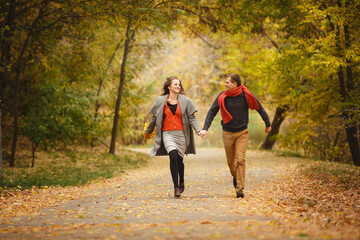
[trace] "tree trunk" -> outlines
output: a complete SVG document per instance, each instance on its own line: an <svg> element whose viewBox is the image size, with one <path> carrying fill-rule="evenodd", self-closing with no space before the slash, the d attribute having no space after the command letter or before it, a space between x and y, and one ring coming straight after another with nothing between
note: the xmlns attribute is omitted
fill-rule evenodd
<svg viewBox="0 0 360 240"><path fill-rule="evenodd" d="M354 165L359 166L360 166L360 155L358 139L356 138L357 130L356 124L347 123L351 118L351 117L347 111L344 111L342 115L345 121L345 124L347 139L354 164ZM346 102L345 101L348 95L346 88L345 80L345 76L342 65L341 67L340 65L338 72L339 82L340 91L342 98L342 102ZM351 77L353 75L348 72L352 70L351 69L347 69L347 78ZM349 68L349 66L346 67Z"/></svg>
<svg viewBox="0 0 360 240"><path fill-rule="evenodd" d="M99 84L97 93L97 97L95 105L95 112L94 119L94 123L96 123L100 106L99 99L102 87L103 81L102 77L100 77L99 80ZM114 59L116 51L118 50L122 41L122 39L117 45L108 63L108 65L106 69L106 71L110 68L112 60ZM94 144L94 140L92 137L91 141L91 145L93 148Z"/></svg>
<svg viewBox="0 0 360 240"><path fill-rule="evenodd" d="M343 116L345 123L347 139L352 157L355 166L360 166L360 153L359 144L357 136L357 123L355 119L354 114L350 112L344 111ZM344 69L340 66L338 73L340 84L340 91L342 98L343 102L349 101L348 99L349 95L349 91L355 89L354 81L353 76L351 65L352 63L351 59L347 58L346 61L346 77L345 79ZM352 38L351 40L350 35L349 25L345 23L344 29L345 37L344 35L345 46L345 50L351 47ZM338 41L342 41L340 39L340 31L337 35L338 37ZM345 9L348 5L349 1L345 1ZM341 50L342 44L339 42L338 46ZM339 7L341 4L339 1Z"/></svg>
<svg viewBox="0 0 360 240"><path fill-rule="evenodd" d="M346 129L347 138L354 165L359 166L360 166L360 153L359 144L357 136L357 122L352 122L355 118L353 113L349 113L347 117L351 118L351 122L349 125ZM348 90L350 90L354 89L353 75L352 72L351 65L351 61L347 59L347 69L346 67L347 75L347 82Z"/></svg>
<svg viewBox="0 0 360 240"><path fill-rule="evenodd" d="M274 116L273 120L271 124L271 130L266 137L265 141L261 144L260 148L262 149L271 150L273 147L275 143L275 136L279 133L280 127L285 118L285 113L287 112L288 108L287 106L282 106L284 107L277 107L276 112Z"/></svg>
<svg viewBox="0 0 360 240"><path fill-rule="evenodd" d="M356 166L360 166L360 156L359 145L357 137L357 127L355 126L350 126L352 127L347 127L346 130L347 138L354 165Z"/></svg>
<svg viewBox="0 0 360 240"><path fill-rule="evenodd" d="M17 72L15 80L15 92L13 109L14 113L13 128L13 133L12 144L10 160L10 167L14 167L15 165L15 157L17 141L18 133L18 111L19 91L19 85L20 71L20 67L19 65ZM20 66L20 61L19 64Z"/></svg>
<svg viewBox="0 0 360 240"><path fill-rule="evenodd" d="M132 40L134 36L134 32L132 31L131 30L131 21L129 20L127 27L126 33L126 37L124 49L123 59L121 67L120 80L119 88L118 91L118 95L116 103L114 120L113 124L111 140L109 153L114 154L115 154L115 149L117 133L118 128L119 116L119 112L120 108L123 89L125 77L125 68L128 54L129 54L131 40Z"/></svg>

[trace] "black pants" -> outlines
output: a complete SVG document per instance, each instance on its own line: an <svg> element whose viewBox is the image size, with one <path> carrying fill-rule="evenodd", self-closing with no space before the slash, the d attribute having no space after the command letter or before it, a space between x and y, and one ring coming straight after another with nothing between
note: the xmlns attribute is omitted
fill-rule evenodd
<svg viewBox="0 0 360 240"><path fill-rule="evenodd" d="M183 183L184 183L184 167L183 158L179 155L177 150L173 150L169 152L170 162L170 168L172 179L174 184L174 188L178 188L179 186L179 177L180 179L180 184Z"/></svg>

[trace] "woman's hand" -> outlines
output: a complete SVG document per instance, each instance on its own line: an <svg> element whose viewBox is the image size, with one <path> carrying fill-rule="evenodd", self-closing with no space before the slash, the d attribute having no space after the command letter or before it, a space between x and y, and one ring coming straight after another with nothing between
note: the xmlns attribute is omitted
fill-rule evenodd
<svg viewBox="0 0 360 240"><path fill-rule="evenodd" d="M145 140L149 140L151 137L149 136L151 135L145 132L143 135Z"/></svg>

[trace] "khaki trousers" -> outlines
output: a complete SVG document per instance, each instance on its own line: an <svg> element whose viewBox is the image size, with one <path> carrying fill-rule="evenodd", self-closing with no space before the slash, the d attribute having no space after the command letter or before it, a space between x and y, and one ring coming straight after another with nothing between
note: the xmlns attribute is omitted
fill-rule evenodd
<svg viewBox="0 0 360 240"><path fill-rule="evenodd" d="M231 175L236 179L237 183L236 191L243 190L245 185L245 157L248 141L248 129L238 132L231 132L223 131L223 141L226 154L227 160Z"/></svg>

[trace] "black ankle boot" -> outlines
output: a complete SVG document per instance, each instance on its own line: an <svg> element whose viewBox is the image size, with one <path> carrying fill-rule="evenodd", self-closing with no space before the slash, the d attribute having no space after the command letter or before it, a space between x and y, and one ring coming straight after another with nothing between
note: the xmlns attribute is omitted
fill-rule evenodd
<svg viewBox="0 0 360 240"><path fill-rule="evenodd" d="M179 189L180 193L183 193L185 188L184 183L180 183L179 185Z"/></svg>
<svg viewBox="0 0 360 240"><path fill-rule="evenodd" d="M175 188L174 195L174 196L178 198L179 196L180 198L181 194L179 188Z"/></svg>

